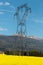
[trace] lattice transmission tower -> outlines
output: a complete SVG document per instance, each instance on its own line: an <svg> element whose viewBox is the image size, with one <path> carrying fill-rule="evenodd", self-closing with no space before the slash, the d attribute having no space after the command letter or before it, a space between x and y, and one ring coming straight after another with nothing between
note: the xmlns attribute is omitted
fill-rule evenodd
<svg viewBox="0 0 43 65"><path fill-rule="evenodd" d="M17 34L23 35L26 35L26 22L29 12L31 13L31 8L29 8L27 4L23 4L25 5L22 5L18 7L17 8L16 13L13 15L16 16L17 24L17 32L16 30Z"/></svg>

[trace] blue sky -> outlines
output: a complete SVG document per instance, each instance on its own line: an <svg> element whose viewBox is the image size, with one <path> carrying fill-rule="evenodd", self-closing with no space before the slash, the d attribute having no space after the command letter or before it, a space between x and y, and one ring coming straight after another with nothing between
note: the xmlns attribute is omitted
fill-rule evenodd
<svg viewBox="0 0 43 65"><path fill-rule="evenodd" d="M16 26L17 28L17 22L14 16L14 14L16 10L17 7L22 4L27 3L29 7L31 7L32 12L30 13L32 14L29 14L26 22L27 30L27 35L30 36L35 36L43 38L43 0L0 0L0 35L12 35L16 34L16 28L17 30Z"/></svg>

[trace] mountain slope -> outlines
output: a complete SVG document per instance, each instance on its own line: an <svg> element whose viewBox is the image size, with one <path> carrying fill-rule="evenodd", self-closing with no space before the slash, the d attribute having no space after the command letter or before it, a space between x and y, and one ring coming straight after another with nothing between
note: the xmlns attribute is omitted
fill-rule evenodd
<svg viewBox="0 0 43 65"><path fill-rule="evenodd" d="M22 37L18 35L10 36L5 36L1 35L3 36L0 35L0 50L4 51L5 49L16 50L36 50L43 51L43 39L41 39L37 38L37 39L34 37L35 38L31 37L23 37L25 36Z"/></svg>

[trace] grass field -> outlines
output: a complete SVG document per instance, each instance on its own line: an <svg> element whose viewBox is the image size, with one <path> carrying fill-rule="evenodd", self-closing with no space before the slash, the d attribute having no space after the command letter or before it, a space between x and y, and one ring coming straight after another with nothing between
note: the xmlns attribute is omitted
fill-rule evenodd
<svg viewBox="0 0 43 65"><path fill-rule="evenodd" d="M11 56L13 55L8 55L0 54L0 65L43 65L43 57L38 57L26 56L13 56L15 55Z"/></svg>

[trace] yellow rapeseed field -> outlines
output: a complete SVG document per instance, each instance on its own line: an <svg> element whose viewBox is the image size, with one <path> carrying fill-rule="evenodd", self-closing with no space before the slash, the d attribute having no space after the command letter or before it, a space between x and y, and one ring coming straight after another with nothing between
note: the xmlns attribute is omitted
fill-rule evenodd
<svg viewBox="0 0 43 65"><path fill-rule="evenodd" d="M18 56L10 55L0 54L0 65L43 65L43 57L38 57L26 56Z"/></svg>

